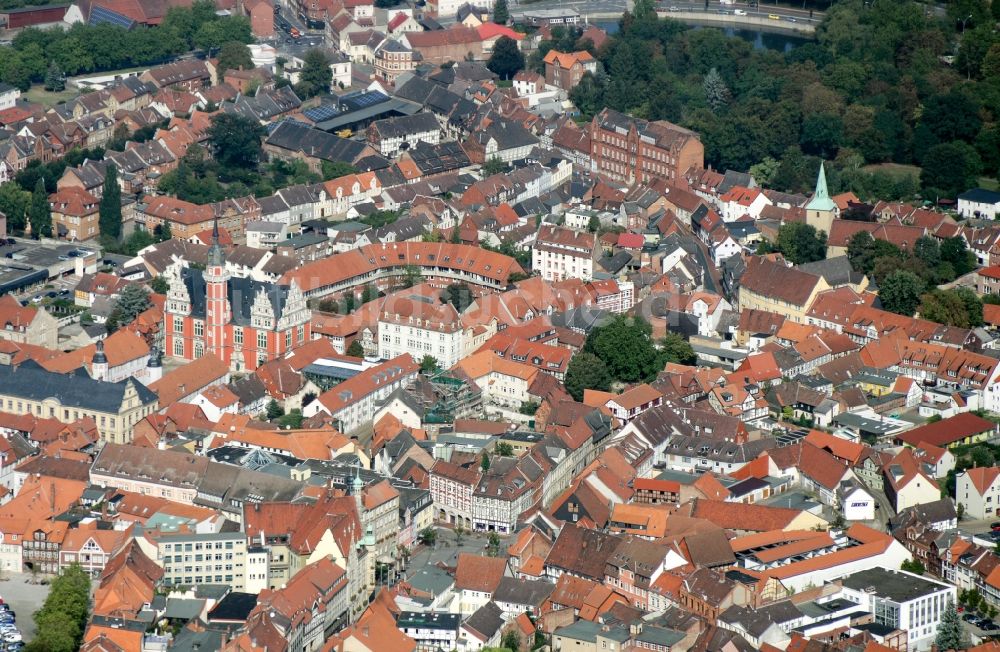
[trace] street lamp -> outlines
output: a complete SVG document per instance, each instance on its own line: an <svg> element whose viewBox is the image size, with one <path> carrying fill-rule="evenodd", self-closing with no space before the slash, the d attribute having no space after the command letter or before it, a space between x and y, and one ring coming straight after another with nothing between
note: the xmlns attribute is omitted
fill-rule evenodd
<svg viewBox="0 0 1000 652"><path fill-rule="evenodd" d="M966 27L967 22L972 19L973 16L971 14L966 17L962 19L960 19L960 21L962 25L962 32L961 32L964 36L964 32Z"/></svg>

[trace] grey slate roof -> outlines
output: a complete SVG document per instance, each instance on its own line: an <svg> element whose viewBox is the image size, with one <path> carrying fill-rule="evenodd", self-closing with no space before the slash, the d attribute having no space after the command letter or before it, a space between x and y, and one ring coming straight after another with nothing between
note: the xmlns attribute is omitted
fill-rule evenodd
<svg viewBox="0 0 1000 652"><path fill-rule="evenodd" d="M482 640L489 640L495 633L501 629L504 623L503 612L493 601L489 601L470 616L463 626L474 631L482 635Z"/></svg>
<svg viewBox="0 0 1000 652"><path fill-rule="evenodd" d="M261 290L265 293L270 302L276 318L280 318L283 313L289 290L289 286L261 282L246 278L233 277L227 282L228 297L233 314L233 322L239 325L249 325L251 321L251 311L255 297ZM194 268L186 268L183 272L182 278L188 291L191 301L192 317L204 317L206 313L206 296L207 288L202 271Z"/></svg>
<svg viewBox="0 0 1000 652"><path fill-rule="evenodd" d="M265 144L293 151L302 152L307 155L325 160L352 163L364 153L367 146L362 142L347 140L321 130L311 128L302 124L291 121L284 121L279 124L265 140Z"/></svg>
<svg viewBox="0 0 1000 652"><path fill-rule="evenodd" d="M134 386L143 405L148 405L157 402L157 395L148 389L141 383L132 379L112 383L94 380L82 367L69 374L49 372L33 361L29 360L17 366L0 365L0 394L36 401L54 398L63 406L80 408L107 413L118 413L128 386Z"/></svg>

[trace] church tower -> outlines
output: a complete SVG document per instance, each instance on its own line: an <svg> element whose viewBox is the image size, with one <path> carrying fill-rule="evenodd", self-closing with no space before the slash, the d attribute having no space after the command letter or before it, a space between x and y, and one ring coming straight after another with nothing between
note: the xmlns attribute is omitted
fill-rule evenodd
<svg viewBox="0 0 1000 652"><path fill-rule="evenodd" d="M806 222L818 231L822 231L829 236L832 227L832 223L838 211L835 202L830 198L826 181L824 165L821 161L814 195L806 206Z"/></svg>
<svg viewBox="0 0 1000 652"><path fill-rule="evenodd" d="M225 351L226 347L225 336L227 326L231 320L231 309L228 298L228 283L230 276L226 268L224 254L219 242L219 230L217 216L213 224L212 244L209 250L204 277L206 285L205 351L214 354L227 363L230 360Z"/></svg>
<svg viewBox="0 0 1000 652"><path fill-rule="evenodd" d="M103 340L98 340L95 347L95 352L91 362L91 376L96 380L106 380L109 370L109 364L105 353Z"/></svg>

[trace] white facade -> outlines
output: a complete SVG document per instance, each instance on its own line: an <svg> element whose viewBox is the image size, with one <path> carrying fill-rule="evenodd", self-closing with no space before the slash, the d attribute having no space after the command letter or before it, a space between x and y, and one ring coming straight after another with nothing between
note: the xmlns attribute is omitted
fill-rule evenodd
<svg viewBox="0 0 1000 652"><path fill-rule="evenodd" d="M416 319L411 323L401 323L395 320L385 321L380 317L378 324L378 352L382 359L388 360L408 352L417 362L427 355L433 356L441 369L450 369L462 358L464 329L458 323L442 330L439 324L430 324Z"/></svg>
<svg viewBox="0 0 1000 652"><path fill-rule="evenodd" d="M977 192L976 196L963 198L962 194L958 198L958 203L957 208L960 215L964 218L969 218L976 217L993 220L1000 214L1000 193L990 193L997 197L993 197L987 194L979 197Z"/></svg>
<svg viewBox="0 0 1000 652"><path fill-rule="evenodd" d="M968 471L956 475L956 502L964 507L965 514L974 519L986 519L994 517L997 513L997 508L1000 503L1000 473L989 473L994 477L986 479L988 483L981 492L972 480ZM970 469L974 473L994 470L992 469Z"/></svg>
<svg viewBox="0 0 1000 652"><path fill-rule="evenodd" d="M956 587L933 581L926 576L917 576L906 572L892 570L887 572L896 577L890 581L892 585L913 583L912 597L905 600L892 594L899 593L882 585L867 586L861 589L844 586L837 596L857 604L864 610L874 615L876 623L908 632L908 650L924 650L929 648L936 635L941 616L950 602L957 603L957 591ZM881 573L872 576L879 577Z"/></svg>
<svg viewBox="0 0 1000 652"><path fill-rule="evenodd" d="M537 240L532 251L532 269L538 271L545 281L559 281L572 278L587 281L593 280L595 252L593 245L589 248L567 242L565 238ZM558 229L565 232L569 230Z"/></svg>
<svg viewBox="0 0 1000 652"><path fill-rule="evenodd" d="M236 591L246 591L245 577L247 544L246 535L240 532L206 534L176 534L164 535L157 540L157 563L164 568L163 584L170 585L228 584Z"/></svg>
<svg viewBox="0 0 1000 652"><path fill-rule="evenodd" d="M875 519L875 500L872 495L859 486L856 486L841 497L841 507L845 521L871 521Z"/></svg>
<svg viewBox="0 0 1000 652"><path fill-rule="evenodd" d="M5 84L0 84L0 110L4 110L14 108L18 99L21 94L20 90L12 86Z"/></svg>

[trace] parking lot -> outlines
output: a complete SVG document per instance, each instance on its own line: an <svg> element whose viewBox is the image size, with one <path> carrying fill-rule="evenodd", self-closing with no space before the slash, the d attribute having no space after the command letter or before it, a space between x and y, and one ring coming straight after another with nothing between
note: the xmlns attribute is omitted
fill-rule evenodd
<svg viewBox="0 0 1000 652"><path fill-rule="evenodd" d="M31 579L31 574L5 572L0 580L0 596L16 614L16 625L26 643L34 638L35 630L33 614L41 607L49 592L49 585L31 584L26 583Z"/></svg>

